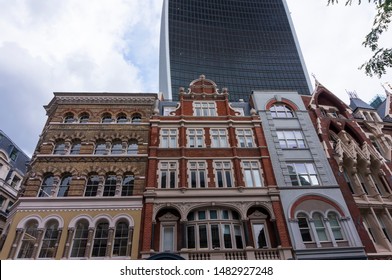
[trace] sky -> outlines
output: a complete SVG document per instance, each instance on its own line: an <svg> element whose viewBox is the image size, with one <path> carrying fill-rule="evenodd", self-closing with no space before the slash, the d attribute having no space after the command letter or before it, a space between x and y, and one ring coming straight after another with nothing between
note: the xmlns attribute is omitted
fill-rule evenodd
<svg viewBox="0 0 392 280"><path fill-rule="evenodd" d="M48 104L53 97L53 92L158 92L158 65L160 20L163 0L96 0L92 1L68 0L59 1L47 0L0 0L0 129L4 132L30 157L33 153L47 118L43 106ZM375 13L374 5L367 3L345 7L343 2L333 6L327 6L327 0L287 0L288 5L309 76L314 85L313 75L326 87L345 102L349 102L347 91L355 91L360 98L367 102L376 94L384 94L381 83L392 82L391 70L380 79L367 77L358 67L370 58L371 52L362 46L365 35L370 31ZM392 34L389 30L380 42L382 46L392 47Z"/></svg>

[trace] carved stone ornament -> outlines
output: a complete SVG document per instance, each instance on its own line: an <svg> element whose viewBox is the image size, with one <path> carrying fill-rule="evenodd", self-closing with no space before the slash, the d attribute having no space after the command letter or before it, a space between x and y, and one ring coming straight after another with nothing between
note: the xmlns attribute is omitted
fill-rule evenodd
<svg viewBox="0 0 392 280"><path fill-rule="evenodd" d="M162 216L157 219L161 222L174 221L178 221L179 219L180 218L176 216L169 212L166 213Z"/></svg>

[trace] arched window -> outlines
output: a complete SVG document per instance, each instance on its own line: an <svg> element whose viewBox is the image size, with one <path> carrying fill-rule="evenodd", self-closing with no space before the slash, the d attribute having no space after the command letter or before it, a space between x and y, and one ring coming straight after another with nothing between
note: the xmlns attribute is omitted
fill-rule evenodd
<svg viewBox="0 0 392 280"><path fill-rule="evenodd" d="M67 113L64 118L64 123L73 123L75 121L74 116L74 114L72 113Z"/></svg>
<svg viewBox="0 0 392 280"><path fill-rule="evenodd" d="M109 173L111 174L107 174L105 181L104 189L103 194L103 196L115 196L116 186L117 181L117 177L115 174Z"/></svg>
<svg viewBox="0 0 392 280"><path fill-rule="evenodd" d="M127 121L127 117L124 113L120 113L119 115L118 113L117 119L117 123L126 123Z"/></svg>
<svg viewBox="0 0 392 280"><path fill-rule="evenodd" d="M27 222L23 235L21 244L17 258L34 258L33 253L36 242L38 242L37 237L38 239L38 222L34 220Z"/></svg>
<svg viewBox="0 0 392 280"><path fill-rule="evenodd" d="M40 252L39 257L40 258L55 258L56 253L57 249L57 245L59 235L58 222L54 220L52 220L47 223L44 235Z"/></svg>
<svg viewBox="0 0 392 280"><path fill-rule="evenodd" d="M72 175L71 174L67 174L63 176L60 183L59 190L57 196L58 197L64 197L68 196L69 187L71 183L72 177Z"/></svg>
<svg viewBox="0 0 392 280"><path fill-rule="evenodd" d="M74 140L72 143L71 149L70 152L71 155L75 155L80 154L81 145L81 141L79 140Z"/></svg>
<svg viewBox="0 0 392 280"><path fill-rule="evenodd" d="M79 123L88 123L89 121L89 114L86 112L82 113L81 113L79 117Z"/></svg>
<svg viewBox="0 0 392 280"><path fill-rule="evenodd" d="M131 196L133 195L134 181L134 176L132 175L125 175L123 179L122 188L121 196Z"/></svg>
<svg viewBox="0 0 392 280"><path fill-rule="evenodd" d="M128 241L129 227L127 223L122 221L122 222L117 223L115 230L115 234L113 248L113 255L114 257L119 256L127 256L129 255L128 250Z"/></svg>
<svg viewBox="0 0 392 280"><path fill-rule="evenodd" d="M51 192L54 184L54 178L53 174L49 174L45 176L40 188L38 195L38 197L47 197L51 196Z"/></svg>
<svg viewBox="0 0 392 280"><path fill-rule="evenodd" d="M303 242L311 242L312 240L311 230L310 227L308 218L306 214L302 213L301 213L297 215L298 224L300 232Z"/></svg>
<svg viewBox="0 0 392 280"><path fill-rule="evenodd" d="M111 123L112 121L112 117L110 113L106 113L102 115L102 123Z"/></svg>
<svg viewBox="0 0 392 280"><path fill-rule="evenodd" d="M331 212L329 213L328 214L328 218L329 222L333 235L334 239L338 241L339 240L343 240L344 238L342 233L340 224L336 213Z"/></svg>
<svg viewBox="0 0 392 280"><path fill-rule="evenodd" d="M92 196L96 196L97 194L99 183L100 180L98 175L94 174L92 175L90 175L87 182L84 196L88 196L88 197Z"/></svg>
<svg viewBox="0 0 392 280"><path fill-rule="evenodd" d="M119 139L115 139L114 141L113 139L111 150L111 154L122 154L123 152L122 141Z"/></svg>
<svg viewBox="0 0 392 280"><path fill-rule="evenodd" d="M138 141L135 139L131 139L128 143L127 154L137 154L138 152Z"/></svg>
<svg viewBox="0 0 392 280"><path fill-rule="evenodd" d="M227 209L202 209L188 213L187 236L187 243L188 249L243 249L244 247L242 228L239 214L235 211Z"/></svg>
<svg viewBox="0 0 392 280"><path fill-rule="evenodd" d="M270 108L271 116L274 118L293 118L294 116L292 109L287 106L283 104L275 104Z"/></svg>
<svg viewBox="0 0 392 280"><path fill-rule="evenodd" d="M57 140L54 149L53 154L60 155L64 155L65 153L65 144L64 140Z"/></svg>
<svg viewBox="0 0 392 280"><path fill-rule="evenodd" d="M314 224L317 236L318 236L319 241L328 241L328 236L327 236L325 227L324 220L323 216L319 213L314 213L312 217L313 219Z"/></svg>
<svg viewBox="0 0 392 280"><path fill-rule="evenodd" d="M141 115L138 113L136 113L132 115L132 123L140 123L141 121Z"/></svg>
<svg viewBox="0 0 392 280"><path fill-rule="evenodd" d="M106 251L108 242L109 228L109 223L105 222L100 222L102 223L97 224L96 228L95 233L92 252L92 257L103 257L106 255Z"/></svg>
<svg viewBox="0 0 392 280"><path fill-rule="evenodd" d="M83 220L77 223L74 235L72 248L71 253L71 258L82 258L86 256L86 248L88 240L88 228L89 226L87 221Z"/></svg>
<svg viewBox="0 0 392 280"><path fill-rule="evenodd" d="M94 154L101 155L107 154L106 153L106 141L102 139L100 139L96 141L95 149Z"/></svg>

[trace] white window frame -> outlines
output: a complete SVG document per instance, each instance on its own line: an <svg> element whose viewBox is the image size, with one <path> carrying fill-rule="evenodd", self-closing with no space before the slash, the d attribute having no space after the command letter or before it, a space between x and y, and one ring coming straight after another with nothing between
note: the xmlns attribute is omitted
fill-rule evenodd
<svg viewBox="0 0 392 280"><path fill-rule="evenodd" d="M214 161L213 164L214 168L215 180L215 184L217 188L230 188L234 187L234 182L233 169L231 161ZM223 185L219 186L218 174L221 173ZM227 181L228 180L227 176L229 176L229 177L231 185L230 187Z"/></svg>
<svg viewBox="0 0 392 280"><path fill-rule="evenodd" d="M317 170L315 164L311 162L290 162L286 164L288 168L289 169L289 166L293 166L293 171L291 174L289 170L289 174L292 185L293 186L297 187L304 186L317 186L321 185L320 179L318 173L317 175ZM300 178L301 177L309 178L308 179L309 184L302 184ZM300 165L304 167L306 171L307 172L303 172L297 171L300 169ZM291 176L296 176L296 180L294 181ZM298 182L298 184L294 186L293 182ZM317 183L314 182L314 179L316 179Z"/></svg>
<svg viewBox="0 0 392 280"><path fill-rule="evenodd" d="M177 239L177 233L176 235L177 227L176 222L161 222L161 226L160 243L160 251L163 252L175 252L177 249L176 243ZM172 240L172 244L171 244L173 249L171 250L165 250L165 229L171 229L173 233Z"/></svg>
<svg viewBox="0 0 392 280"><path fill-rule="evenodd" d="M202 128L188 128L187 131L187 147L190 148L200 148L205 147L205 142L204 129Z"/></svg>
<svg viewBox="0 0 392 280"><path fill-rule="evenodd" d="M178 176L178 162L176 161L160 161L159 163L158 176L158 187L162 189L170 189L177 188ZM162 184L163 172L166 172L165 188L162 187ZM174 182L172 182L171 177L171 173L174 172ZM172 184L175 187L171 187Z"/></svg>
<svg viewBox="0 0 392 280"><path fill-rule="evenodd" d="M260 163L256 160L243 160L241 163L245 187L264 187L264 183L262 174L262 170L260 166ZM252 183L250 186L250 181L252 181Z"/></svg>
<svg viewBox="0 0 392 280"><path fill-rule="evenodd" d="M216 102L212 101L194 101L193 104L193 115L196 116L208 117L211 116L217 116L217 113Z"/></svg>
<svg viewBox="0 0 392 280"><path fill-rule="evenodd" d="M206 161L188 161L188 184L189 188L208 188L208 173L208 166ZM196 184L195 186L192 186L192 176L193 172L195 174ZM201 185L203 179L204 181L204 186ZM204 175L202 173L203 171Z"/></svg>
<svg viewBox="0 0 392 280"><path fill-rule="evenodd" d="M279 144L282 149L303 149L307 148L304 135L302 131L300 130L279 130L277 131L277 135L279 142Z"/></svg>
<svg viewBox="0 0 392 280"><path fill-rule="evenodd" d="M176 128L161 128L160 133L160 143L159 147L162 148L174 148L178 147L178 129Z"/></svg>
<svg viewBox="0 0 392 280"><path fill-rule="evenodd" d="M293 110L285 104L279 103L275 103L277 104L273 104L270 109L269 108L272 117L275 118L295 118L295 115Z"/></svg>
<svg viewBox="0 0 392 280"><path fill-rule="evenodd" d="M226 128L212 128L210 129L211 147L214 148L225 148L229 147L229 142L227 130ZM214 142L214 138L216 139Z"/></svg>
<svg viewBox="0 0 392 280"><path fill-rule="evenodd" d="M250 148L255 147L255 145L253 131L251 128L236 128L236 134L238 143L238 147L243 148Z"/></svg>

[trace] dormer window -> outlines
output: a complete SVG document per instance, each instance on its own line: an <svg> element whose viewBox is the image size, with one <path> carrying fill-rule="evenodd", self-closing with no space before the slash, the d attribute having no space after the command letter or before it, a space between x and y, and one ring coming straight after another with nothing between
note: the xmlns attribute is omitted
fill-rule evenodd
<svg viewBox="0 0 392 280"><path fill-rule="evenodd" d="M193 101L193 115L196 116L217 116L216 109L216 103L214 102L199 102L195 101L194 103Z"/></svg>

